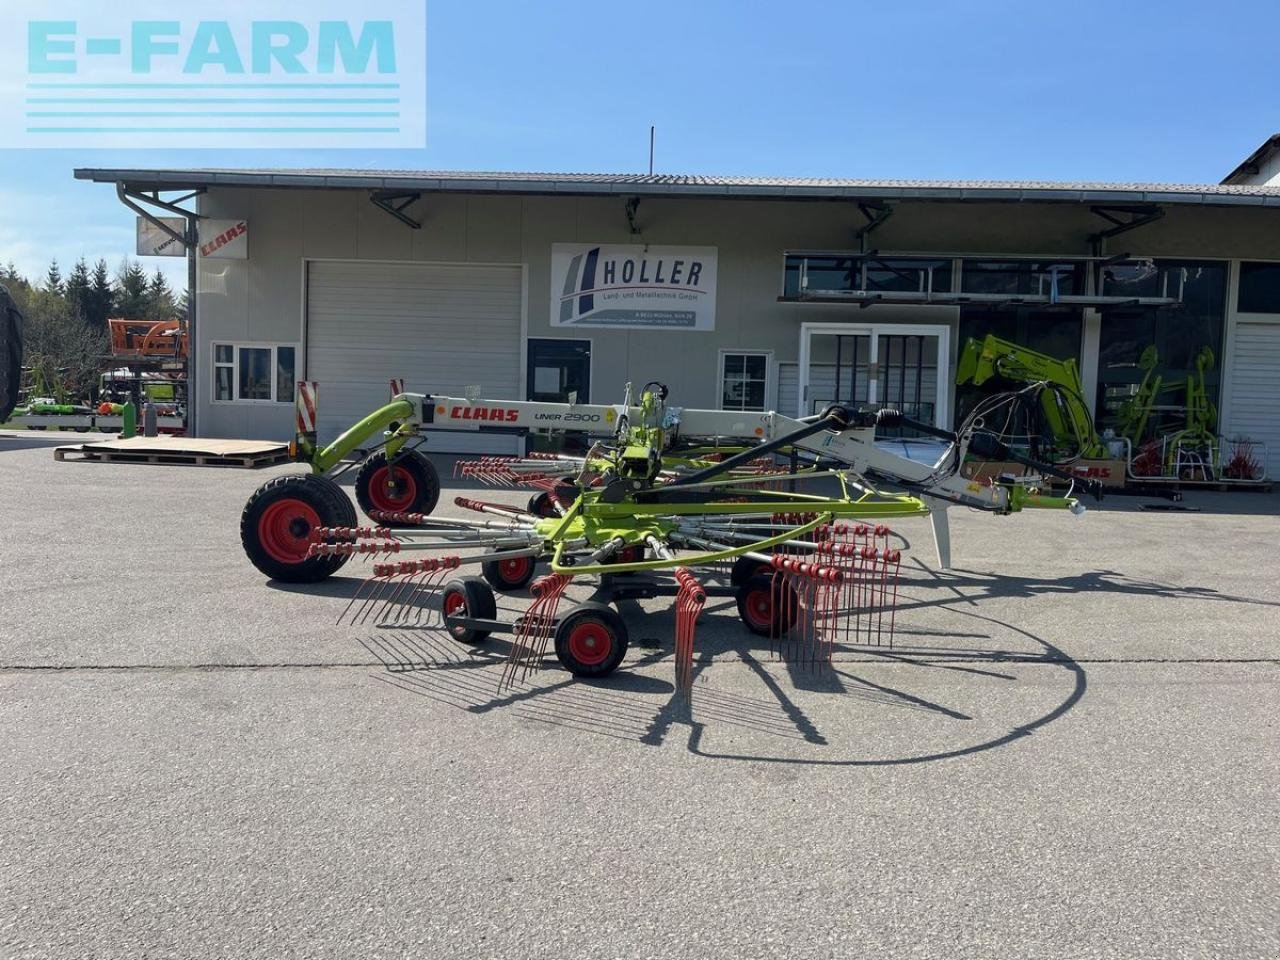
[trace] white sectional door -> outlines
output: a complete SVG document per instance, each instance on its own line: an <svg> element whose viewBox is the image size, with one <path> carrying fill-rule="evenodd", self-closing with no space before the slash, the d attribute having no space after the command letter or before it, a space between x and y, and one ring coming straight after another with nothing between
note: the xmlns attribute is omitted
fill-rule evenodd
<svg viewBox="0 0 1280 960"><path fill-rule="evenodd" d="M391 378L403 379L408 392L463 396L468 387L479 386L482 398L524 399L519 395L523 280L520 266L329 261L309 263L307 279L307 378L319 383L318 433L325 443L387 401ZM426 448L431 453L516 453L519 439L511 435L431 430Z"/></svg>
<svg viewBox="0 0 1280 960"><path fill-rule="evenodd" d="M1230 366L1229 434L1265 443L1267 455L1267 476L1273 478L1280 474L1280 380L1275 372L1280 369L1280 322L1240 322L1236 325Z"/></svg>

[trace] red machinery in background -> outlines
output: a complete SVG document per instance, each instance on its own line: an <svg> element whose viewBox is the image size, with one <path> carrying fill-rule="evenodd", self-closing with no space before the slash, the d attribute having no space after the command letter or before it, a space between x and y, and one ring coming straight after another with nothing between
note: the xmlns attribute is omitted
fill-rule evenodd
<svg viewBox="0 0 1280 960"><path fill-rule="evenodd" d="M112 318L107 321L109 330L112 356L121 359L185 360L188 355L188 337L186 320L170 319L156 321L121 318Z"/></svg>

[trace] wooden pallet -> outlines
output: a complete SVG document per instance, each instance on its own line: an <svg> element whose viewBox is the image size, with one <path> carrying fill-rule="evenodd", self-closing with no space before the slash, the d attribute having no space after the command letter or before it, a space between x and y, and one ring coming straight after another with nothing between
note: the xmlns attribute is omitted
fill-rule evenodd
<svg viewBox="0 0 1280 960"><path fill-rule="evenodd" d="M225 440L162 436L153 438L137 437L125 440L102 441L54 448L56 461L77 461L220 467L256 469L289 462L290 458L285 444L257 441Z"/></svg>

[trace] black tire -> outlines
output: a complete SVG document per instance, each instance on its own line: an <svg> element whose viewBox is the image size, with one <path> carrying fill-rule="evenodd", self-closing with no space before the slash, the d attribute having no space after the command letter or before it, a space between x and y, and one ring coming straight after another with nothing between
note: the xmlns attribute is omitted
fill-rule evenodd
<svg viewBox="0 0 1280 960"><path fill-rule="evenodd" d="M607 557L601 562L605 565L637 563L642 562L646 559L646 548L642 545L636 544L624 547Z"/></svg>
<svg viewBox="0 0 1280 960"><path fill-rule="evenodd" d="M311 583L327 578L346 563L348 556L305 557L312 526L354 526L357 520L354 506L341 488L331 480L317 475L290 475L273 479L262 486L249 498L242 513L240 528L242 544L246 554L257 569L273 579L294 583Z"/></svg>
<svg viewBox="0 0 1280 960"><path fill-rule="evenodd" d="M388 469L386 451L379 451L373 454L361 465L355 480L355 498L366 515L371 515L376 512L390 512L430 514L437 504L440 494L440 479L434 466L424 455L415 450L397 453Z"/></svg>
<svg viewBox="0 0 1280 960"><path fill-rule="evenodd" d="M468 576L449 581L440 592L443 616L456 615L479 619L495 619L497 609L494 593L480 577ZM446 624L446 631L453 640L472 645L484 642L491 632L462 626L451 627Z"/></svg>
<svg viewBox="0 0 1280 960"><path fill-rule="evenodd" d="M558 483L553 493L544 491L531 496L527 506L527 511L541 517L550 518L557 518L562 515L555 507L555 497L566 507L578 498L578 489L569 483Z"/></svg>
<svg viewBox="0 0 1280 960"><path fill-rule="evenodd" d="M764 574L772 569L768 563L742 556L736 560L731 570L730 581L734 587L739 587L753 576ZM767 575L772 576L771 571Z"/></svg>
<svg viewBox="0 0 1280 960"><path fill-rule="evenodd" d="M520 591L531 581L537 571L537 560L532 557L521 557L504 560L487 560L482 563L481 570L484 580L496 590L502 592Z"/></svg>
<svg viewBox="0 0 1280 960"><path fill-rule="evenodd" d="M758 574L749 578L739 586L736 596L739 615L747 629L756 635L778 638L786 634L794 624L799 612L798 597L793 587L782 578Z"/></svg>
<svg viewBox="0 0 1280 960"><path fill-rule="evenodd" d="M603 677L613 672L624 659L629 643L629 635L625 622L613 608L599 602L584 602L571 609L558 623L555 635L555 648L557 657L566 670L578 677Z"/></svg>
<svg viewBox="0 0 1280 960"><path fill-rule="evenodd" d="M552 518L560 516L559 512L554 508L552 496L549 492L544 491L530 496L527 507L527 512L543 518Z"/></svg>

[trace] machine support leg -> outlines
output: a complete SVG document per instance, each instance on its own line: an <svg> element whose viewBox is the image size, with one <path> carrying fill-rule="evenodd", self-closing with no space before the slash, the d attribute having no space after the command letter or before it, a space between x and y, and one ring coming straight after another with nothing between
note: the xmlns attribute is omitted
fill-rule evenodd
<svg viewBox="0 0 1280 960"><path fill-rule="evenodd" d="M924 497L924 501L930 510L930 517L935 543L937 563L940 569L945 570L951 568L951 548L949 523L947 511L949 504L945 501L930 497Z"/></svg>

